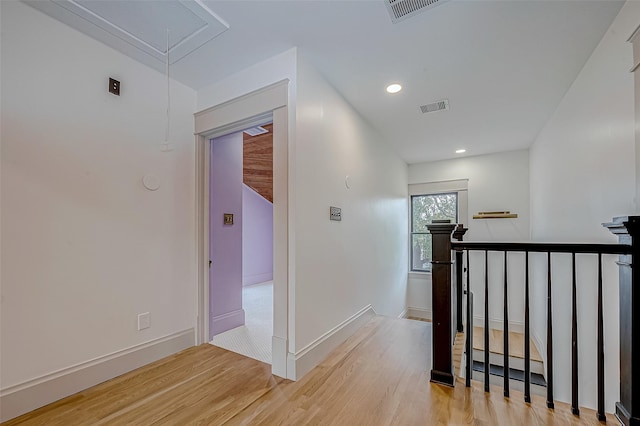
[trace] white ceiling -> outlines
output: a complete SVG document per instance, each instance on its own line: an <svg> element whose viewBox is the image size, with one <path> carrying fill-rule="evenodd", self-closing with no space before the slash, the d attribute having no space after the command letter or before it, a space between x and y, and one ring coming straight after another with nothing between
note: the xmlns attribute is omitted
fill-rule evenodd
<svg viewBox="0 0 640 426"><path fill-rule="evenodd" d="M295 46L307 57L361 114L393 145L400 156L409 163L451 158L457 148L466 148L469 155L526 148L533 142L624 3L616 0L557 0L447 1L418 15L392 25L384 0L326 1L238 0L228 1L204 0L197 2L180 0L182 6L208 9L230 27L172 65L171 73L174 78L195 89L208 85L255 63ZM162 72L163 62L138 49L127 48L120 39L121 50ZM450 110L423 115L418 106L446 98L450 101ZM86 22L74 23L47 10L46 2L38 1L36 7L100 39ZM164 29L167 25L156 13L143 14L141 26ZM399 94L389 95L383 89L391 82L400 82L404 88ZM75 1L87 5L92 1Z"/></svg>

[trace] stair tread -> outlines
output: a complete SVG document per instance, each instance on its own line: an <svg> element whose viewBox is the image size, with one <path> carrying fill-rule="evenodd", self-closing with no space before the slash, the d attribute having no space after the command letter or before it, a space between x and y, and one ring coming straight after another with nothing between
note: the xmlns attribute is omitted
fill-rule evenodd
<svg viewBox="0 0 640 426"><path fill-rule="evenodd" d="M530 376L531 384L546 387L547 385L543 375L531 372ZM524 372L521 370L510 368L509 373L510 379L519 381L524 383ZM490 374L495 375L500 377L504 377L504 370L503 366L498 365L490 364ZM479 361L473 361L473 370L479 372L484 372L484 363Z"/></svg>

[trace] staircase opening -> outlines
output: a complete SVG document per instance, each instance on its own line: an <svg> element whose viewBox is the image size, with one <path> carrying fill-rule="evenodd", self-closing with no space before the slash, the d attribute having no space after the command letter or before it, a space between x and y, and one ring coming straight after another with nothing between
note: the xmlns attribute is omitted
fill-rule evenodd
<svg viewBox="0 0 640 426"><path fill-rule="evenodd" d="M640 216L617 217L603 225L619 238L619 244L512 242L473 242L463 241L467 228L444 221L427 225L432 237L432 254L433 366L431 372L431 382L453 386L461 375L468 388L474 380L483 381L486 394L501 386L506 398L512 389L521 389L526 403L535 403L531 393L545 394L548 409L555 408L554 380L569 380L570 386L563 384L561 400L570 403L570 413L580 417L580 402L595 400L598 421L606 421L605 404L605 357L603 267L618 267L620 271L617 284L619 291L619 310L607 313L607 318L619 314L620 354L608 352L608 358L620 356L619 373L609 368L607 374L619 377L620 401L608 407L622 424L634 424L640 420L640 368L636 362L640 357L640 324L632 313L640 310L640 297L632 265L640 263ZM535 303L546 308L546 330L542 331L543 352L532 342L531 295L537 296ZM521 324L522 332L509 324L513 314L509 301L509 293L521 284L524 297L524 312L518 312L515 322ZM597 366L589 367L589 363L584 361L593 380L580 382L579 359L595 357ZM525 263L522 273L514 274L508 263L518 257ZM580 314L578 308L578 294L593 290L598 300L581 297ZM502 331L492 326L493 316L501 310ZM490 254L498 254L500 262L489 261ZM475 308L482 313L478 319L474 315ZM470 286L470 276L474 277L475 287ZM543 319L538 310L537 325ZM580 392L591 393L587 400ZM595 285L586 286L589 278ZM554 341L554 333L561 338ZM584 319L586 312L592 318ZM482 303L479 309L473 304ZM575 258L580 260L579 269Z"/></svg>

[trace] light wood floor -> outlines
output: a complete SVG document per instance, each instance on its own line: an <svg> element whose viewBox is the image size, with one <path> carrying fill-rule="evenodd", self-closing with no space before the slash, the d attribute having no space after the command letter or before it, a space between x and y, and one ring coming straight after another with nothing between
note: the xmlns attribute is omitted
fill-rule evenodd
<svg viewBox="0 0 640 426"><path fill-rule="evenodd" d="M510 356L518 358L524 358L524 335L520 333L509 332L509 350ZM489 338L489 348L490 352L503 355L504 351L503 339L504 333L502 330L494 329L490 329ZM479 350L484 350L484 327L474 327L473 334L473 348ZM542 362L542 358L534 343L530 341L531 359L534 361Z"/></svg>
<svg viewBox="0 0 640 426"><path fill-rule="evenodd" d="M498 387L488 394L483 393L481 382L468 389L460 382L453 388L430 384L429 379L431 324L403 319L375 317L329 356L326 360L297 383L271 377L269 365L208 345L194 347L10 421L7 425L212 425L514 425L598 425L593 411L584 409L580 418L572 416L568 405L557 403L555 412L548 410L542 398L533 397L534 401L530 406L524 403L521 395L514 391L512 399L505 399ZM614 418L609 417L610 426L616 424Z"/></svg>

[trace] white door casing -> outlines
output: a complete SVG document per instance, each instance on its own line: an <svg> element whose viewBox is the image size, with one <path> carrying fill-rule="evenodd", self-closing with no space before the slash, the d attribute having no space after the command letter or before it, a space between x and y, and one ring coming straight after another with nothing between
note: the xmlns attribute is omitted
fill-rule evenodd
<svg viewBox="0 0 640 426"><path fill-rule="evenodd" d="M293 332L290 322L289 303L290 276L289 272L290 260L289 182L288 79L274 84L199 112L195 113L196 173L196 239L198 294L197 344L208 342L209 331L209 173L210 169L209 150L209 140L215 137L246 129L273 120L273 137L274 259L273 277L274 285L274 323L272 342L272 373L276 376L293 379L293 373L287 375L287 361L288 343Z"/></svg>

